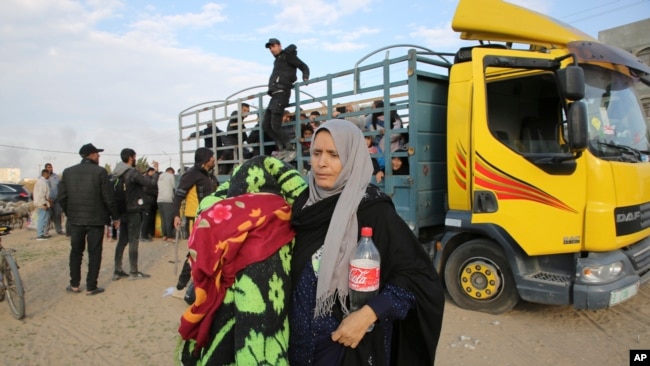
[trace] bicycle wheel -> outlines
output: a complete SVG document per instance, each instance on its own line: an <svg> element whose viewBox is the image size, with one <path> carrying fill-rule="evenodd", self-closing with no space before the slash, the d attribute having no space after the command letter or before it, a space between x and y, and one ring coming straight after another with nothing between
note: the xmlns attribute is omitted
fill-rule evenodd
<svg viewBox="0 0 650 366"><path fill-rule="evenodd" d="M11 253L3 252L2 259L3 283L6 289L5 291L6 299L13 314L16 319L23 319L25 315L25 311L24 288L18 271L18 267Z"/></svg>

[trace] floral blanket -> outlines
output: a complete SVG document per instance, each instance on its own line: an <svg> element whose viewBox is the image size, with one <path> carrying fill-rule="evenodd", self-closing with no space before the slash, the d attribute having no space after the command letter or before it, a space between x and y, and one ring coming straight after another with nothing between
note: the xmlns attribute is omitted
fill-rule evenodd
<svg viewBox="0 0 650 366"><path fill-rule="evenodd" d="M293 234L289 222L293 200L307 187L305 181L291 166L271 157L258 157L250 160L235 170L229 182L222 184L216 192L202 201L192 235L188 243L191 255L192 275L196 288L196 301L183 314L179 331L182 339L177 349L176 360L185 365L278 365L288 364L287 356L289 333L287 314L291 286L289 274Z"/></svg>

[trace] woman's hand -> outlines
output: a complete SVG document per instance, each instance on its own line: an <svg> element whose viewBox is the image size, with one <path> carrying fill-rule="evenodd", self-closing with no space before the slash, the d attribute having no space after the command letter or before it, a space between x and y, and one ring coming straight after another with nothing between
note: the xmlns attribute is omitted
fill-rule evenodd
<svg viewBox="0 0 650 366"><path fill-rule="evenodd" d="M368 329L377 319L377 317L373 310L368 305L364 305L361 309L351 313L345 317L336 330L332 333L331 338L333 341L342 344L347 347L356 348L366 333Z"/></svg>

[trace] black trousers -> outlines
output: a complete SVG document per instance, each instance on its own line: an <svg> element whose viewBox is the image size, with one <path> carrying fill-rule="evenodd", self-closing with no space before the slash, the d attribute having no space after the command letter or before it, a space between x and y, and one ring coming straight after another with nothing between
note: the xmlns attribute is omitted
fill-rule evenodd
<svg viewBox="0 0 650 366"><path fill-rule="evenodd" d="M177 286L176 286L178 290L181 290L187 286L187 284L191 278L191 267L188 259L189 257L189 253L188 253L185 260L180 274L178 279Z"/></svg>
<svg viewBox="0 0 650 366"><path fill-rule="evenodd" d="M286 149L289 147L290 136L282 129L282 118L284 113L284 109L287 107L290 95L290 91L273 94L273 95L266 109L262 125L264 132L270 136L274 141L277 148L281 150Z"/></svg>
<svg viewBox="0 0 650 366"><path fill-rule="evenodd" d="M129 246L129 255L130 273L138 273L138 251L142 217L142 212L127 212L122 216L120 224L120 231L115 251L115 272L123 271L122 259L124 250L127 245Z"/></svg>
<svg viewBox="0 0 650 366"><path fill-rule="evenodd" d="M102 256L104 230L104 226L91 226L70 224L68 233L71 239L71 250L69 259L70 273L70 286L75 287L79 287L81 278L81 266L84 252L87 243L89 260L88 263L88 271L86 279L86 283L87 291L91 291L97 288L97 280L100 269Z"/></svg>
<svg viewBox="0 0 650 366"><path fill-rule="evenodd" d="M142 213L142 220L140 237L146 239L153 239L155 232L155 221L157 206L155 202L154 203L146 204L144 205Z"/></svg>

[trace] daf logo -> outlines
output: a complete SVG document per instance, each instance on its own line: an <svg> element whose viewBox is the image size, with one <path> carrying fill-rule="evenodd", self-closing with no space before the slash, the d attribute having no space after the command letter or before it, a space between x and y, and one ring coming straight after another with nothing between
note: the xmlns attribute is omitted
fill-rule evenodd
<svg viewBox="0 0 650 366"><path fill-rule="evenodd" d="M631 212L626 214L622 213L616 215L616 221L617 223L626 222L636 221L640 219L641 215L641 211L637 211L635 212Z"/></svg>

